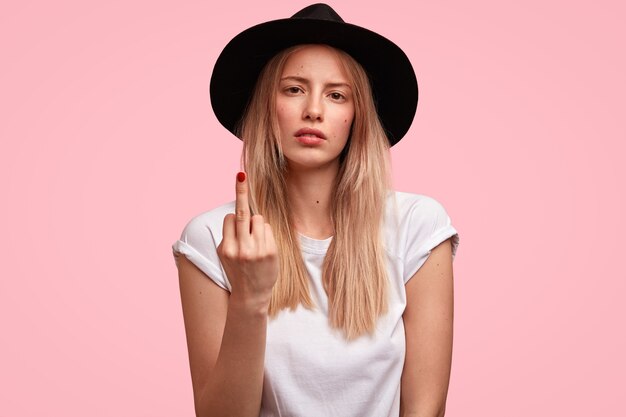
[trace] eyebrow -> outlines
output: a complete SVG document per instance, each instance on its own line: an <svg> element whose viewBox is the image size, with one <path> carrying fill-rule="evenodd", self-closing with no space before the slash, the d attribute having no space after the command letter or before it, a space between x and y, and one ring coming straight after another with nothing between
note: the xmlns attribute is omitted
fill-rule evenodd
<svg viewBox="0 0 626 417"><path fill-rule="evenodd" d="M287 80L291 80L306 84L309 84L309 80L305 78L296 76L287 76L279 80L282 82ZM330 82L332 83L327 83L326 82L325 87L347 87L351 89L351 87L348 83L342 82Z"/></svg>

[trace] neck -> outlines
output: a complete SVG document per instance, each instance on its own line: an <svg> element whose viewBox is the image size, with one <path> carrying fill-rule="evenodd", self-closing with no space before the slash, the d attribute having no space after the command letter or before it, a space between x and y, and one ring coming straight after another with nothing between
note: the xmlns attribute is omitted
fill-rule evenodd
<svg viewBox="0 0 626 417"><path fill-rule="evenodd" d="M291 212L296 230L303 235L316 239L324 239L334 235L334 230L331 219L331 206L334 190L335 179L339 169L338 161L327 166L308 169L290 169L286 177L287 190Z"/></svg>

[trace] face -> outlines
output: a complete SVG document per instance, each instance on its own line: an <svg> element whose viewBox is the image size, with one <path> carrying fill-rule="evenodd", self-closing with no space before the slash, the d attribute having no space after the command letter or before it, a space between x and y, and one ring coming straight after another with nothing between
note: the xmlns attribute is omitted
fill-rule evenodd
<svg viewBox="0 0 626 417"><path fill-rule="evenodd" d="M339 164L339 156L347 142L355 112L352 88L337 56L329 47L322 45L307 45L291 54L285 63L279 84L276 99L276 109L282 144L282 149L291 169L302 169L321 168Z"/></svg>

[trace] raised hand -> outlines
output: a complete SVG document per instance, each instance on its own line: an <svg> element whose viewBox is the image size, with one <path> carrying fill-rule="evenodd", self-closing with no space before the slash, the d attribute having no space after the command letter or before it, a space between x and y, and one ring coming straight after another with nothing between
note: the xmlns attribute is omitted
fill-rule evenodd
<svg viewBox="0 0 626 417"><path fill-rule="evenodd" d="M232 287L230 301L240 302L246 307L257 309L267 309L271 297L272 289L277 279L279 267L277 250L271 227L259 213L251 216L248 199L248 184L245 173L241 172L237 174L235 214L229 213L224 217L223 228L223 239L217 248L217 252Z"/></svg>

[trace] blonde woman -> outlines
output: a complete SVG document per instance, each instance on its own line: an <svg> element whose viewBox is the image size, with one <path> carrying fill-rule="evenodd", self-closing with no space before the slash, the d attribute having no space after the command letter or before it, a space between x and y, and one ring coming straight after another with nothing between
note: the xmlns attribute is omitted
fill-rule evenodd
<svg viewBox="0 0 626 417"><path fill-rule="evenodd" d="M196 416L296 416L301 417L444 416L451 365L453 325L453 261L460 238L442 205L429 196L390 190L389 149L405 135L413 119L417 103L417 84L412 66L400 48L380 35L344 21L331 7L315 3L289 18L266 22L241 32L226 46L216 62L211 81L211 100L218 120L243 142L243 171L235 176L235 200L191 218L173 249L178 269L194 396Z"/></svg>

